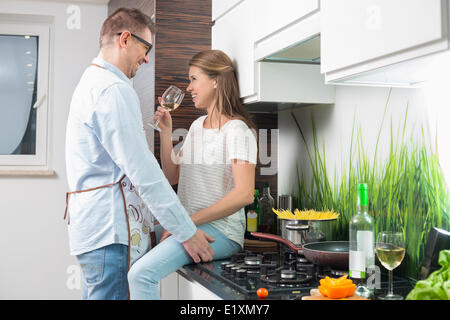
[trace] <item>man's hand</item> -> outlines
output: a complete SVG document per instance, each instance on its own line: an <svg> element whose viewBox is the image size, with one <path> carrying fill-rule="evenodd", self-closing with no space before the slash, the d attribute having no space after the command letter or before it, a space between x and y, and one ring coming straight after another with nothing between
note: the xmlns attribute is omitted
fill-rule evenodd
<svg viewBox="0 0 450 320"><path fill-rule="evenodd" d="M198 228L193 237L183 243L184 248L194 261L195 263L212 261L214 253L209 243L216 240L210 236L206 233L199 229Z"/></svg>

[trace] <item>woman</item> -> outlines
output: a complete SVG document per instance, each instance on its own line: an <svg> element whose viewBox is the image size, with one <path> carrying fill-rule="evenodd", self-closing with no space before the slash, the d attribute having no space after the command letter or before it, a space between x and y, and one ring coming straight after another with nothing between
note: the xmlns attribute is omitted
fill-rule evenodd
<svg viewBox="0 0 450 320"><path fill-rule="evenodd" d="M178 184L178 196L195 224L215 240L210 244L214 252L214 259L223 259L243 249L245 226L244 206L253 202L253 198L257 145L255 133L255 126L247 112L241 104L236 76L230 58L220 50L208 50L197 54L189 61L189 77L190 83L186 91L191 94L196 108L206 111L207 115L199 117L192 123L179 154L175 156L172 147L172 120L170 114L161 107L155 113L154 120L161 119L159 126L161 130L161 156L163 172L171 184ZM164 229L160 239L160 243L135 263L128 273L131 299L159 299L158 281L192 261L181 245Z"/></svg>

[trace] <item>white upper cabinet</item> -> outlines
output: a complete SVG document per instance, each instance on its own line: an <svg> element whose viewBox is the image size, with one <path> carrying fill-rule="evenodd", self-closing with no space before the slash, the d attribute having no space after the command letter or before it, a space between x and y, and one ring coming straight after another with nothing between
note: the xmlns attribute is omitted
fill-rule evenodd
<svg viewBox="0 0 450 320"><path fill-rule="evenodd" d="M420 80L404 62L413 59L448 49L448 30L447 23L448 1L442 0L348 0L343 1L329 0L321 0L321 71L329 82L345 84L383 84L393 86L410 86Z"/></svg>
<svg viewBox="0 0 450 320"><path fill-rule="evenodd" d="M212 3L212 21L214 21L221 17L221 16L225 14L235 6L245 0L213 0Z"/></svg>
<svg viewBox="0 0 450 320"><path fill-rule="evenodd" d="M237 71L241 97L245 103L263 102L282 103L334 103L334 87L330 85L324 85L324 77L320 72L320 37L319 0L255 0L227 1L227 6L219 0L213 0L212 48L222 50L232 59ZM312 63L308 65L288 64L285 62L306 62Z"/></svg>
<svg viewBox="0 0 450 320"><path fill-rule="evenodd" d="M239 84L241 97L247 97L255 94L255 85L254 72L255 68L253 56L254 56L254 26L252 6L252 1L242 1L217 20L212 28L212 49L218 49L224 51L233 61L234 66L237 70L237 76Z"/></svg>
<svg viewBox="0 0 450 320"><path fill-rule="evenodd" d="M255 31L255 41L258 41L276 32L300 19L304 18L309 14L319 8L319 0L276 0L278 1L270 0L257 0L254 10L256 19L257 27Z"/></svg>

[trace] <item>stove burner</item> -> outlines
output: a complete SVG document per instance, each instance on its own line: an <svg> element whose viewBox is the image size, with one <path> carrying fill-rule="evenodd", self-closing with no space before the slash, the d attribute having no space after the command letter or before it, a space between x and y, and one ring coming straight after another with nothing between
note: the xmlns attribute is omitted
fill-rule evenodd
<svg viewBox="0 0 450 320"><path fill-rule="evenodd" d="M348 274L348 271L343 270L339 270L331 269L330 267L318 266L316 275L318 279L322 279L326 277L326 276L333 277L333 278L340 277L344 275Z"/></svg>
<svg viewBox="0 0 450 320"><path fill-rule="evenodd" d="M238 266L235 266L231 268L231 273L234 275L236 275L238 270L242 269Z"/></svg>
<svg viewBox="0 0 450 320"><path fill-rule="evenodd" d="M245 257L244 260L245 265L261 265L262 261L262 257L260 256L248 256L250 257Z"/></svg>
<svg viewBox="0 0 450 320"><path fill-rule="evenodd" d="M297 271L288 269L284 269L280 271L281 280L282 279L295 279L296 277L296 272Z"/></svg>
<svg viewBox="0 0 450 320"><path fill-rule="evenodd" d="M236 271L236 276L240 279L244 279L247 275L247 270L243 269L240 269Z"/></svg>
<svg viewBox="0 0 450 320"><path fill-rule="evenodd" d="M346 275L348 275L348 271L338 270L331 270L331 274L334 276L340 277Z"/></svg>
<svg viewBox="0 0 450 320"><path fill-rule="evenodd" d="M231 262L227 261L222 263L221 264L222 273L226 276L235 276L241 278L252 277L260 275L260 269L263 268L272 270L278 267L278 259L275 257L278 257L278 252L268 252L261 254L256 254L249 252L240 252L236 254L233 254L230 258Z"/></svg>
<svg viewBox="0 0 450 320"><path fill-rule="evenodd" d="M315 266L307 261L302 255L298 255L293 253L280 255L278 252L258 254L247 252L241 252L231 256L229 261L221 263L221 267L223 276L233 281L243 281L247 279L251 281L258 279L263 282L280 288L283 287L289 288L296 287L300 287L310 283L315 277L316 270Z"/></svg>
<svg viewBox="0 0 450 320"><path fill-rule="evenodd" d="M304 273L300 273L293 270L281 270L281 271L264 274L260 275L260 280L269 284L276 285L283 287L294 287L308 283L314 278Z"/></svg>

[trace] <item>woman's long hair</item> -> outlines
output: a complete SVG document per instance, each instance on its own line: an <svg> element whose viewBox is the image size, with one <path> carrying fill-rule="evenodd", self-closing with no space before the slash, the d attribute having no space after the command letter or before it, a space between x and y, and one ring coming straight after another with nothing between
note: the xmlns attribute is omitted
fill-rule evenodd
<svg viewBox="0 0 450 320"><path fill-rule="evenodd" d="M212 79L217 80L217 87L215 99L215 108L213 112L217 111L218 113L226 116L232 119L239 119L246 123L250 129L254 129L256 134L257 129L252 117L244 107L240 98L240 94L236 74L231 59L223 52L219 50L207 50L197 53L189 62L189 66L194 66L199 68Z"/></svg>

